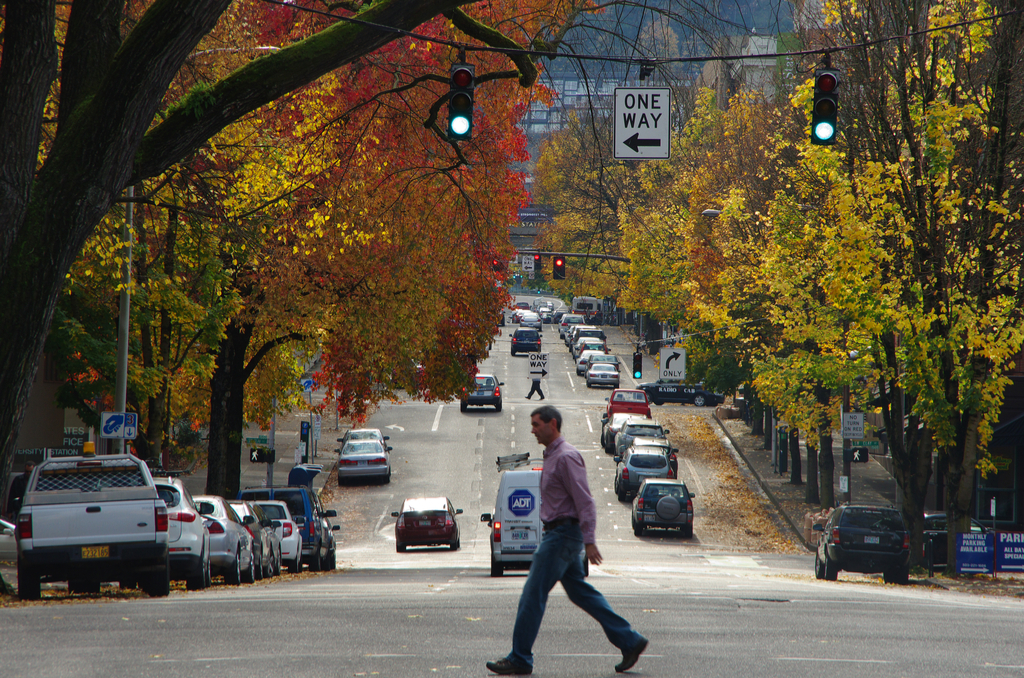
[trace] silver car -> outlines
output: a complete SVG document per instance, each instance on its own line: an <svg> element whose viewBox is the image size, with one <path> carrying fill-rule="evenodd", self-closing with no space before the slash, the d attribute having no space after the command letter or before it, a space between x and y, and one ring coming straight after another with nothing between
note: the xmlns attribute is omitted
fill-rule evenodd
<svg viewBox="0 0 1024 678"><path fill-rule="evenodd" d="M620 382L620 375L618 370L615 365L608 363L596 363L588 370L586 383L588 388L596 386L609 386L613 388L619 388Z"/></svg>
<svg viewBox="0 0 1024 678"><path fill-rule="evenodd" d="M200 495L192 497L200 513L204 518L210 537L210 560L212 575L223 574L228 584L250 583L256 580L256 561L253 557L252 537L237 514L223 497L210 495Z"/></svg>
<svg viewBox="0 0 1024 678"><path fill-rule="evenodd" d="M360 478L376 479L383 483L389 483L391 478L390 447L385 447L379 442L372 440L358 440L347 443L341 450L337 470L338 485L343 485L345 481Z"/></svg>
<svg viewBox="0 0 1024 678"><path fill-rule="evenodd" d="M211 583L210 538L205 522L194 502L193 498L179 478L156 477L154 482L158 495L166 503L168 518L168 546L170 553L171 580L185 580L187 590L199 590L208 587Z"/></svg>
<svg viewBox="0 0 1024 678"><path fill-rule="evenodd" d="M293 518L285 502L277 500L262 500L253 502L259 506L267 516L280 525L275 528L280 540L280 554L283 563L287 564L288 570L293 573L301 573L302 561L302 536L297 523Z"/></svg>
<svg viewBox="0 0 1024 678"><path fill-rule="evenodd" d="M531 328L537 329L539 331L543 331L543 323L540 317L537 313L529 312L524 312L519 320L520 327Z"/></svg>
<svg viewBox="0 0 1024 678"><path fill-rule="evenodd" d="M336 440L342 444L357 440L375 440L379 442L384 446L389 439L389 436L383 435L380 429L374 428L351 429L343 437Z"/></svg>
<svg viewBox="0 0 1024 678"><path fill-rule="evenodd" d="M257 579L267 578L279 575L281 571L281 561L282 555L280 538L276 530L275 521L265 514L260 507L246 500L231 500L229 503L242 520L243 524L247 526L254 538L254 551L257 561Z"/></svg>
<svg viewBox="0 0 1024 678"><path fill-rule="evenodd" d="M616 435L615 442L615 455L623 455L637 437L665 439L670 432L655 421L641 416L634 415L625 423ZM665 447L669 446L666 440Z"/></svg>
<svg viewBox="0 0 1024 678"><path fill-rule="evenodd" d="M651 478L663 478L668 479L670 471L669 461L661 448L631 446L624 456L618 456L614 458L617 464L614 482L614 490L620 501L625 501L630 494L635 494L644 480Z"/></svg>

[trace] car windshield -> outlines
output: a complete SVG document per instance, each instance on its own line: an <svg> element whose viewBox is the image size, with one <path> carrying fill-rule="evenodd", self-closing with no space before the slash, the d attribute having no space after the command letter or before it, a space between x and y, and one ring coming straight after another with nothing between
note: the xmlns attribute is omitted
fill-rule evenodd
<svg viewBox="0 0 1024 678"><path fill-rule="evenodd" d="M664 455L660 454L633 454L630 458L629 465L635 468L642 469L661 469L666 467L668 462Z"/></svg>
<svg viewBox="0 0 1024 678"><path fill-rule="evenodd" d="M278 504L259 504L259 505L267 516L272 520L287 520L288 516L284 507Z"/></svg>
<svg viewBox="0 0 1024 678"><path fill-rule="evenodd" d="M476 385L478 388L483 387L494 387L495 382L493 377L489 377L477 376L475 380Z"/></svg>
<svg viewBox="0 0 1024 678"><path fill-rule="evenodd" d="M605 363L600 364L595 364L591 367L591 371L598 372L604 372L615 373L616 369L614 365Z"/></svg>
<svg viewBox="0 0 1024 678"><path fill-rule="evenodd" d="M678 498L684 497L685 486L674 484L669 485L665 484L656 483L654 484L648 484L644 493L645 500L655 500L664 496L672 496Z"/></svg>
<svg viewBox="0 0 1024 678"><path fill-rule="evenodd" d="M283 490L275 490L275 499L282 501L287 505L290 512L293 516L305 516L306 512L304 503L301 491Z"/></svg>
<svg viewBox="0 0 1024 678"><path fill-rule="evenodd" d="M591 363L607 363L616 364L619 362L618 357L614 355L609 355L600 353L593 355L590 359Z"/></svg>
<svg viewBox="0 0 1024 678"><path fill-rule="evenodd" d="M357 441L347 443L342 450L342 456L344 456L380 453L382 449L379 443L375 441Z"/></svg>
<svg viewBox="0 0 1024 678"><path fill-rule="evenodd" d="M379 440L377 432L368 430L360 430L356 431L351 431L348 437L348 441L365 440Z"/></svg>
<svg viewBox="0 0 1024 678"><path fill-rule="evenodd" d="M447 501L443 498L422 498L420 499L410 499L406 500L402 511L403 513L431 511L447 511Z"/></svg>
<svg viewBox="0 0 1024 678"><path fill-rule="evenodd" d="M636 436L659 437L663 437L661 426L640 425L632 424L626 427L625 432L627 435Z"/></svg>
<svg viewBox="0 0 1024 678"><path fill-rule="evenodd" d="M646 402L643 392L631 392L628 391L624 392L619 392L615 394L613 400L617 402Z"/></svg>
<svg viewBox="0 0 1024 678"><path fill-rule="evenodd" d="M842 514L841 526L872 530L899 531L904 531L904 524L898 512L890 510L856 509L848 509Z"/></svg>

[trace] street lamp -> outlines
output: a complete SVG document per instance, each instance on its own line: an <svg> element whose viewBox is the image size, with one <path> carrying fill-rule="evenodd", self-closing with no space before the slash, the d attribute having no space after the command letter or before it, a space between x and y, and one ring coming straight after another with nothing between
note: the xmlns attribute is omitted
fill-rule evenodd
<svg viewBox="0 0 1024 678"><path fill-rule="evenodd" d="M701 214L705 217L717 217L721 215L722 211L714 209L705 209Z"/></svg>

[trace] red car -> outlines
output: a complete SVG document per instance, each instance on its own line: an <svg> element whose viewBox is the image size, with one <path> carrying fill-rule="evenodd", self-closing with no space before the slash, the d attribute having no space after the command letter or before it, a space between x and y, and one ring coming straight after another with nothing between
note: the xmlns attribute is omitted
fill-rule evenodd
<svg viewBox="0 0 1024 678"><path fill-rule="evenodd" d="M463 509L453 509L450 501L445 496L432 498L413 498L405 499L401 512L391 512L392 516L397 518L395 526L396 548L398 552L405 552L408 546L431 546L448 545L451 550L460 549L460 532L456 516L463 513Z"/></svg>
<svg viewBox="0 0 1024 678"><path fill-rule="evenodd" d="M648 418L652 417L649 398L645 391L637 389L615 389L607 400L608 404L606 410L605 417L610 419L612 414L619 413L627 413L644 416Z"/></svg>

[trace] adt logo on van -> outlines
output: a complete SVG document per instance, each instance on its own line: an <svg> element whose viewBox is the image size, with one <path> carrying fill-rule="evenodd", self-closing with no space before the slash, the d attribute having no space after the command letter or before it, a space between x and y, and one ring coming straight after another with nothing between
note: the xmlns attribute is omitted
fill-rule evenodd
<svg viewBox="0 0 1024 678"><path fill-rule="evenodd" d="M521 517L528 515L534 510L534 496L529 490L523 489L514 490L509 496L508 501L509 510L515 515Z"/></svg>

